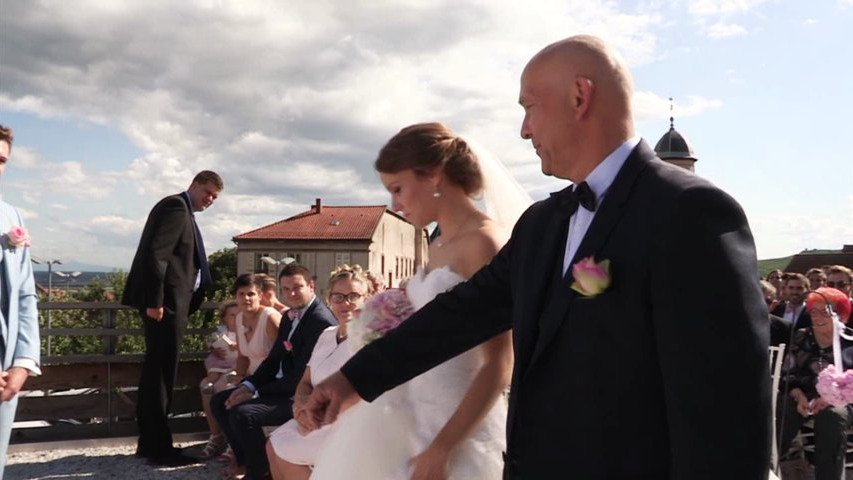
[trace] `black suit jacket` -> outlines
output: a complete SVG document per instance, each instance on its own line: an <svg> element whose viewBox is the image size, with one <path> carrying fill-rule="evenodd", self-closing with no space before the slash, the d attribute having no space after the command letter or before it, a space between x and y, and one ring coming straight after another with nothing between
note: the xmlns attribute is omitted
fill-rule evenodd
<svg viewBox="0 0 853 480"><path fill-rule="evenodd" d="M185 194L181 193L164 198L153 207L146 222L126 283L122 298L122 304L135 307L139 309L162 307L179 318L184 318L195 311L203 298L203 292L201 288L194 293L193 289L198 271L198 261L191 208Z"/></svg>
<svg viewBox="0 0 853 480"><path fill-rule="evenodd" d="M770 330L770 345L777 346L783 343L790 346L793 329L792 330L791 323L783 318L773 314L769 314Z"/></svg>
<svg viewBox="0 0 853 480"><path fill-rule="evenodd" d="M804 328L810 328L812 325L810 315L805 307L803 308L798 316L794 325L794 330L798 330ZM784 318L786 308L789 302L786 301L779 304L771 313L776 316Z"/></svg>
<svg viewBox="0 0 853 480"><path fill-rule="evenodd" d="M303 375L306 366L310 358L318 338L323 330L338 323L328 308L319 298L315 298L311 305L306 309L290 339L292 350L288 352L285 345L290 328L284 328L287 316L283 317L282 324L274 344L270 352L253 374L245 379L253 384L261 395L275 395L289 398L295 393L295 389ZM275 379L280 369L284 373L281 379Z"/></svg>
<svg viewBox="0 0 853 480"><path fill-rule="evenodd" d="M695 175L660 161L644 141L628 157L602 202L571 264L587 256L611 260L611 286L599 296L586 299L571 289L571 277L559 279L568 223L553 197L532 205L516 224L511 238L489 265L450 292L437 297L389 335L366 346L341 369L363 398L372 400L386 390L512 327L515 357L507 430L506 478L651 479L766 479L770 456L770 398L767 311L756 277L758 272L753 240L743 211L731 197Z"/></svg>

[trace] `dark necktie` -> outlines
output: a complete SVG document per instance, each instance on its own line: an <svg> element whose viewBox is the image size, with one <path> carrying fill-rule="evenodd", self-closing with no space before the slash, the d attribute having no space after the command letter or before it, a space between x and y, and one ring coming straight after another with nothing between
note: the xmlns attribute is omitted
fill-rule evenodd
<svg viewBox="0 0 853 480"><path fill-rule="evenodd" d="M576 185L568 187L558 192L551 193L551 197L554 197L558 202L560 213L567 218L571 217L577 210L578 206L582 206L589 211L595 211L596 205L596 200L594 192L590 189L589 185L585 181Z"/></svg>
<svg viewBox="0 0 853 480"><path fill-rule="evenodd" d="M206 255L202 237L194 216L193 214L192 219L195 236L197 258L200 272L200 290L212 285L212 280Z"/></svg>

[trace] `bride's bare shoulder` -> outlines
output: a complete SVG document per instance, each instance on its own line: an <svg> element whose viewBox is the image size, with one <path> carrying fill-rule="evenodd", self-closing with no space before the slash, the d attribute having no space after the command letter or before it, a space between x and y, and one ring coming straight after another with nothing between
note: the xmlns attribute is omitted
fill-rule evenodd
<svg viewBox="0 0 853 480"><path fill-rule="evenodd" d="M486 219L477 229L473 230L466 235L463 241L458 242L457 261L454 266L455 270L467 278L471 276L491 260L505 243L506 239L501 229L493 221Z"/></svg>

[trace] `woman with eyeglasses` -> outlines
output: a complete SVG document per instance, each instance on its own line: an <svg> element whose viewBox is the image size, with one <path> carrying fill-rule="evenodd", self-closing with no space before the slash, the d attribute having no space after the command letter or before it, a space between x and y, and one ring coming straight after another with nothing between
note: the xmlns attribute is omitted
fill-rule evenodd
<svg viewBox="0 0 853 480"><path fill-rule="evenodd" d="M272 477L277 480L308 479L317 453L328 434L332 426L330 425L309 433L303 426L308 412L302 408L311 393L314 385L339 369L352 355L351 350L347 343L347 323L353 316L356 309L360 308L368 295L369 281L360 267L343 265L334 270L329 278L327 303L340 325L327 328L319 337L293 399L293 419L276 429L270 436L266 446Z"/></svg>
<svg viewBox="0 0 853 480"><path fill-rule="evenodd" d="M782 391L777 408L777 430L780 436L780 453L786 452L803 423L810 417L814 417L815 447L814 463L816 480L830 479L837 480L843 471L847 441L846 432L853 422L853 405L834 407L821 398L816 389L818 374L834 362L833 349L833 314L845 324L851 315L851 305L846 294L830 287L823 287L807 294L806 305L812 321L811 327L795 331L783 366ZM845 370L853 368L853 343L841 338L842 362Z"/></svg>

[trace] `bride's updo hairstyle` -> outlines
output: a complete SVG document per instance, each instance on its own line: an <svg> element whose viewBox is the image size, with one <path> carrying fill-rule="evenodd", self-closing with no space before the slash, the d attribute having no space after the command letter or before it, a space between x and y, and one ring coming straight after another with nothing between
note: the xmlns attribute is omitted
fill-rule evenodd
<svg viewBox="0 0 853 480"><path fill-rule="evenodd" d="M435 122L412 125L404 128L387 142L380 151L374 167L380 173L395 173L411 168L419 177L431 174L436 167L440 167L448 181L462 188L467 195L474 196L483 190L483 176L477 158L467 143L443 124Z"/></svg>

